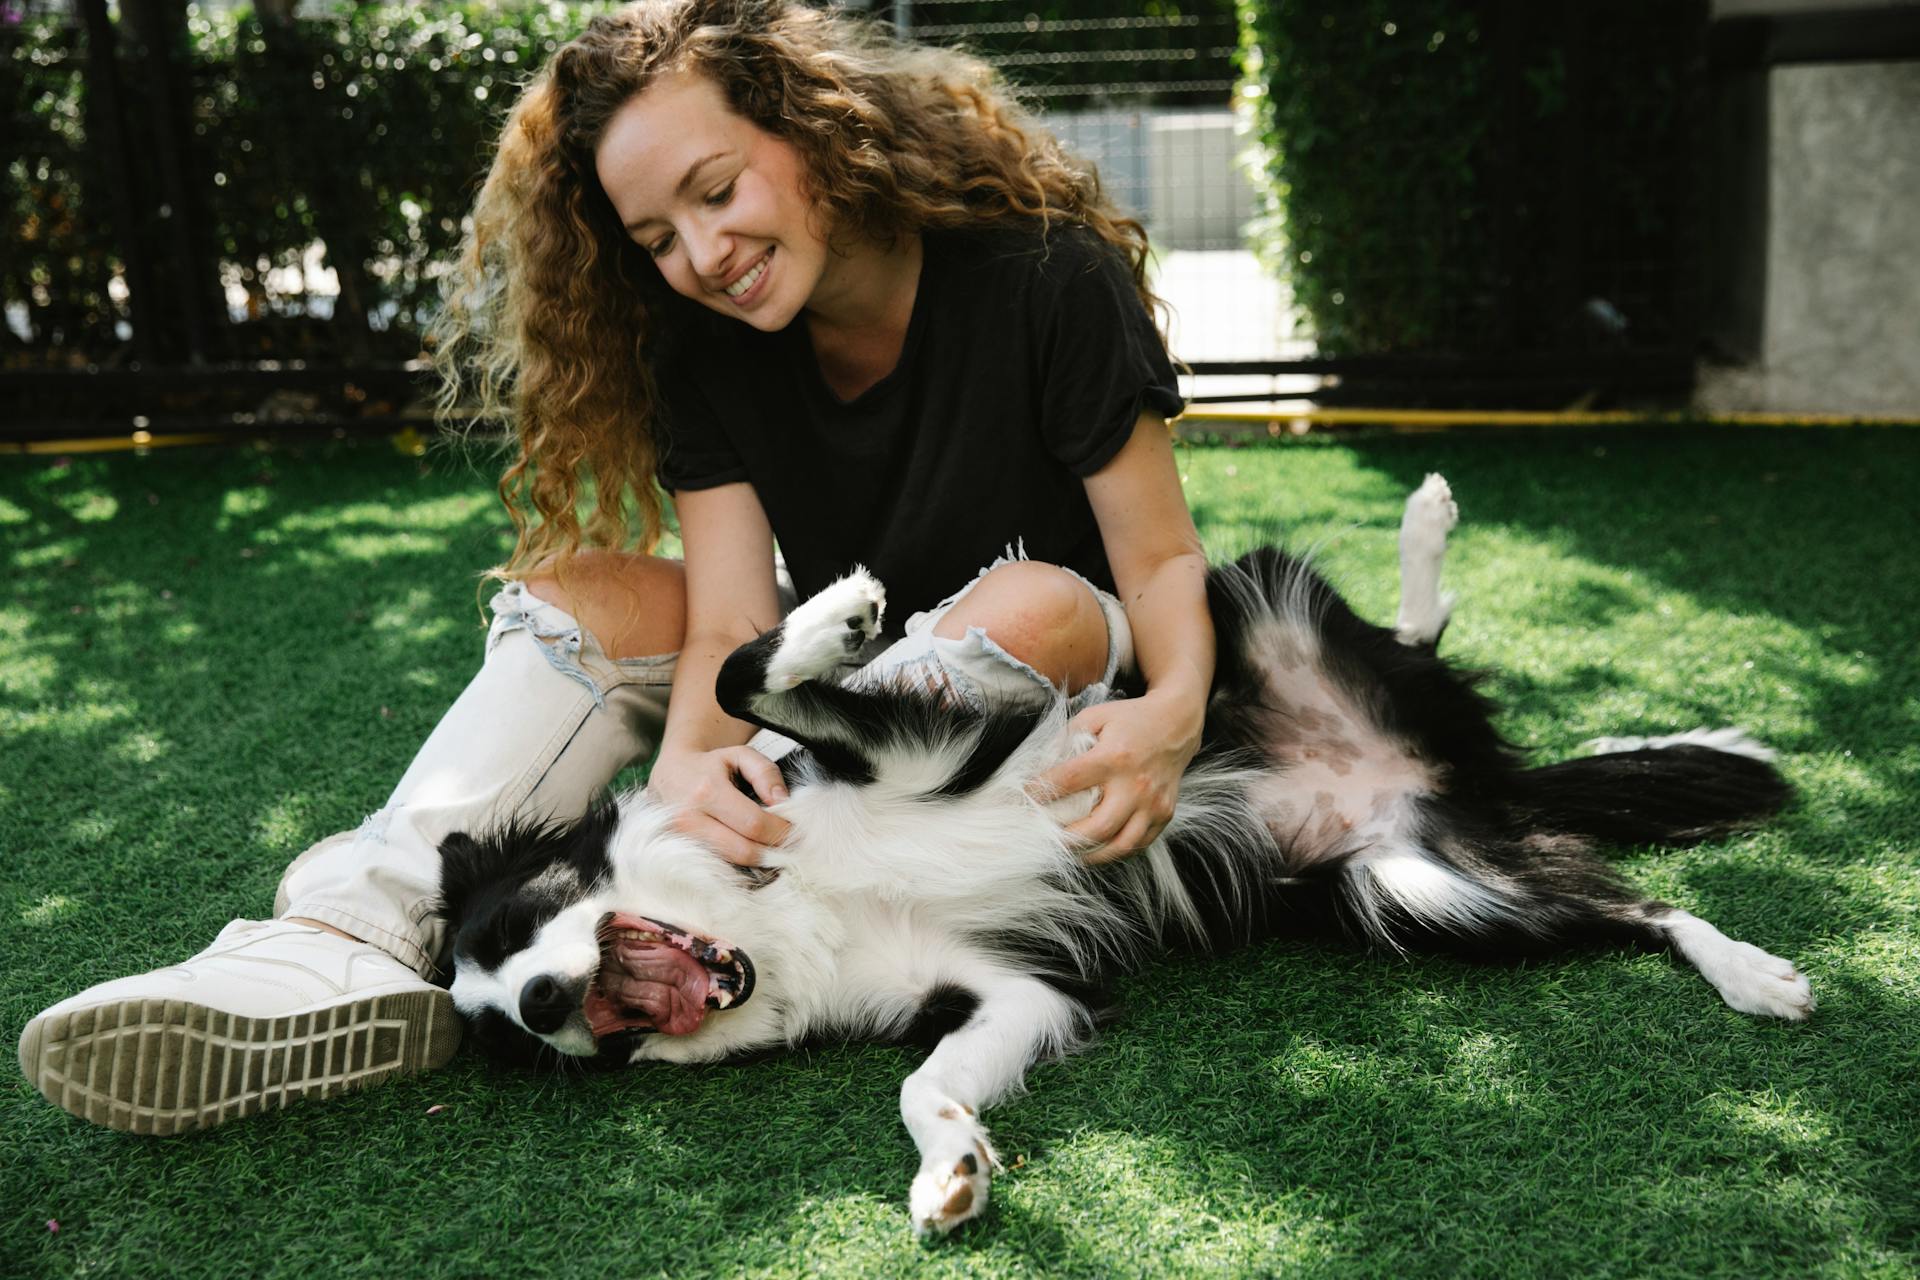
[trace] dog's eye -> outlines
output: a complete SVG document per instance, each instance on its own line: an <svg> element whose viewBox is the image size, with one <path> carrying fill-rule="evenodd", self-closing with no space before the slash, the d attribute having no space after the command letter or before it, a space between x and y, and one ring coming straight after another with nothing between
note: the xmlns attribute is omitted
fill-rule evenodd
<svg viewBox="0 0 1920 1280"><path fill-rule="evenodd" d="M540 927L554 913L540 905L521 901L504 904L464 925L455 942L455 953L470 958L478 966L489 971L498 969L510 955L527 948Z"/></svg>

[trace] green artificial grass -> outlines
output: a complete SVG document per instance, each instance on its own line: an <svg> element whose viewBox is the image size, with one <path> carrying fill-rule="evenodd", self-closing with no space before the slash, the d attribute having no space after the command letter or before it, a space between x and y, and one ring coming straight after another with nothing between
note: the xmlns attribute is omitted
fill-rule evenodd
<svg viewBox="0 0 1920 1280"><path fill-rule="evenodd" d="M1821 1006L1806 1026L1734 1014L1697 975L1662 956L1596 953L1508 969L1277 943L1226 959L1168 958L1122 984L1123 1012L1088 1053L1032 1073L1033 1090L988 1117L1008 1164L986 1218L932 1248L914 1244L902 1205L916 1157L894 1109L917 1052L853 1044L740 1067L643 1069L596 1079L506 1074L464 1055L442 1072L174 1140L139 1139L88 1126L45 1104L10 1066L0 1092L0 1275L665 1275L1912 1276L1920 1265L1920 683L1915 658L1920 434L1889 431L1645 432L1367 438L1178 453L1202 532L1224 554L1276 532L1309 547L1366 616L1391 619L1399 504L1429 469L1449 476L1464 512L1446 574L1462 600L1446 651L1494 670L1505 731L1544 759L1595 736L1737 722L1779 747L1800 801L1764 831L1691 849L1628 851L1639 884L1810 970ZM377 443L0 462L0 957L0 1037L10 1046L32 1013L83 986L185 957L233 916L263 914L285 861L376 807L477 662L482 634L478 571L509 545L488 478L450 454L415 461Z"/></svg>

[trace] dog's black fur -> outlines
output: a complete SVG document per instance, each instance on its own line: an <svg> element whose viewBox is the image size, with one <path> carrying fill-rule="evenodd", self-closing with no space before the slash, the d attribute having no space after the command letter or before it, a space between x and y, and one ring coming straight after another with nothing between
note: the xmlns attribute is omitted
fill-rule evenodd
<svg viewBox="0 0 1920 1280"><path fill-rule="evenodd" d="M1089 990L1156 947L1224 950L1277 934L1336 932L1391 950L1437 950L1497 960L1592 944L1678 950L1742 1010L1801 1018L1813 1005L1804 980L1785 963L1630 889L1598 851L1602 844L1676 844L1723 834L1774 814L1791 794L1762 749L1729 730L1531 768L1499 733L1479 678L1437 656L1447 606L1398 632L1364 622L1311 567L1271 547L1211 571L1207 591L1219 648L1205 731L1174 821L1151 851L1109 868L1083 869L1021 786L1069 751L1059 706L967 706L918 688L793 677L791 654L840 628L849 654L873 631L879 588L843 582L727 659L716 690L726 712L800 742L782 764L795 798L852 803L886 790L937 834L951 829L957 863L980 858L982 884L935 884L939 862L876 846L795 814L795 846L779 867L706 880L693 891L667 881L718 861L681 841L652 803L638 795L572 823L519 825L444 843L443 910L452 933L459 1001L491 1045L500 1041L623 1062L651 1057L701 1061L832 1031L875 1038L951 1030L903 1094L902 1108L926 1158L913 1194L916 1224L941 1231L978 1212L987 1188L975 1151L991 1156L973 1111L1014 1085L1032 1058L1068 1047L1088 1024ZM533 1037L529 991L540 982L541 1019L559 989L575 1000L595 979L597 956L580 932L619 911L669 918L752 951L762 979L759 1009L720 1009L692 1035L585 1035L585 1025ZM807 919L896 919L909 943L848 936L832 956L809 953L807 937L773 938ZM848 979L828 992L795 990L790 972L851 973L864 965L902 980ZM981 821L1014 821L1032 858L1001 863ZM941 1059L971 1053L965 1086ZM1008 1048L1005 1027L1031 1025L1024 1042ZM805 909L756 905L785 893ZM528 954L573 955L526 968Z"/></svg>

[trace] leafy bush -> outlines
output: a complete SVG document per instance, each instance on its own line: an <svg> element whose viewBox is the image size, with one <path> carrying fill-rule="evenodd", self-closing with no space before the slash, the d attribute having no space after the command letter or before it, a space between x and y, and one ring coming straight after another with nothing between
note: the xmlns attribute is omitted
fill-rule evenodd
<svg viewBox="0 0 1920 1280"><path fill-rule="evenodd" d="M114 256L109 235L110 208L94 208L95 194L104 202L108 190L98 151L87 149L82 82L85 48L64 19L34 11L0 26L0 118L12 141L5 163L5 194L0 196L0 300L27 308L42 343L98 348L112 343L114 323L124 315L107 291ZM18 343L10 328L0 324L0 353L9 353Z"/></svg>
<svg viewBox="0 0 1920 1280"><path fill-rule="evenodd" d="M283 30L272 29L250 10L188 10L192 183L201 205L196 233L262 334L256 342L243 325L222 355L294 354L309 309L301 262L314 240L329 240L329 265L365 276L365 308L389 355L408 355L437 296L436 269L452 252L500 119L524 79L607 4L469 2L452 5L364 4L300 18ZM63 15L38 15L0 31L0 63L14 71L2 101L21 143L9 165L11 202L0 281L7 303L26 304L34 349L88 349L96 358L115 346L114 324L127 318L113 279L124 266L108 193L119 179L105 145L89 146L84 37ZM147 78L122 35L121 80L132 122L159 108L146 97ZM150 149L135 127L135 183L154 190Z"/></svg>
<svg viewBox="0 0 1920 1280"><path fill-rule="evenodd" d="M1242 100L1253 109L1256 179L1267 211L1256 227L1257 248L1294 286L1296 300L1326 354L1563 350L1607 343L1652 347L1686 343L1694 199L1689 151L1705 0L1629 0L1607 5L1527 5L1491 0L1240 0Z"/></svg>

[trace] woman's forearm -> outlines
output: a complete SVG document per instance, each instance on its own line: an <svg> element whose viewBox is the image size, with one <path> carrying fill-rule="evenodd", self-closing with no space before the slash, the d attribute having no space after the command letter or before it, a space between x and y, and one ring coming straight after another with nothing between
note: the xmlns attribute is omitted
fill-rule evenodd
<svg viewBox="0 0 1920 1280"><path fill-rule="evenodd" d="M1190 713L1193 731L1197 734L1214 673L1215 639L1205 591L1206 559L1198 549L1166 557L1153 566L1144 582L1122 584L1130 592L1123 597L1133 635L1137 665L1145 681L1149 696Z"/></svg>
<svg viewBox="0 0 1920 1280"><path fill-rule="evenodd" d="M745 743L755 731L752 725L727 715L718 705L715 693L716 678L726 659L737 646L752 638L751 633L735 636L713 632L688 635L678 659L669 704L668 718L661 745L661 754L701 752Z"/></svg>

